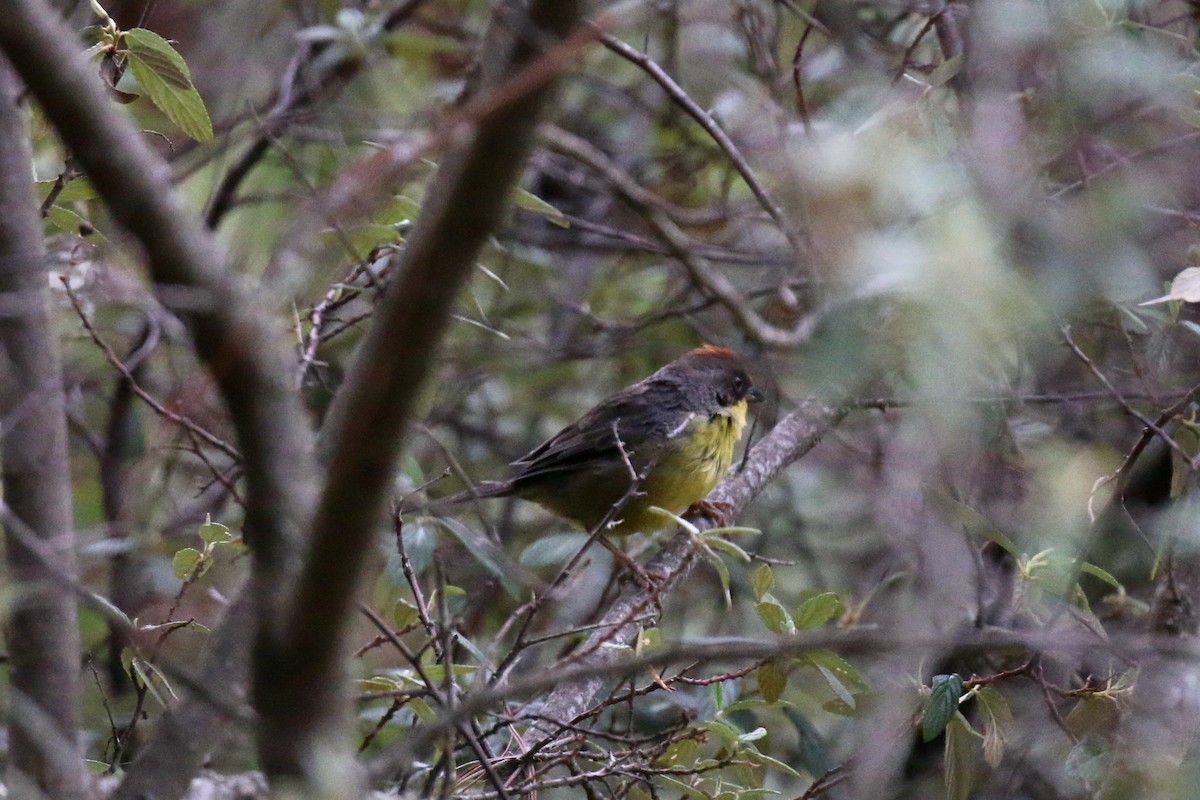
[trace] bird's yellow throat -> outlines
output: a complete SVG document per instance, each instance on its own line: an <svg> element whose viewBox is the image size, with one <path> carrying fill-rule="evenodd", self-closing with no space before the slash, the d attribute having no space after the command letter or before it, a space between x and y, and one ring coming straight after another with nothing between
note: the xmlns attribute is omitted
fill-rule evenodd
<svg viewBox="0 0 1200 800"><path fill-rule="evenodd" d="M647 513L649 506L656 506L678 514L708 494L726 473L732 461L736 445L746 424L747 402L742 400L714 414L694 417L678 438L678 448L667 452L646 477L642 489L645 494L628 505L619 516L624 517L624 524L618 528L618 534L661 527L666 520Z"/></svg>

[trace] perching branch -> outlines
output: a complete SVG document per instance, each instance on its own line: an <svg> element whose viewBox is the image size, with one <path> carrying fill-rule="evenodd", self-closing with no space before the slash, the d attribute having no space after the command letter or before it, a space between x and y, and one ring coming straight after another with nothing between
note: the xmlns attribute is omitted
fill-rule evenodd
<svg viewBox="0 0 1200 800"><path fill-rule="evenodd" d="M808 452L849 413L849 407L809 401L786 417L752 449L744 469L721 482L707 498L711 502L728 505L730 518L734 518L782 470ZM629 645L643 626L635 619L660 602L689 571L694 561L695 549L689 534L681 532L675 536L647 566L649 572L666 578L653 594L645 588L626 592L605 612L595 632L566 660L571 665L600 666L618 657L621 650L610 645ZM604 677L598 677L560 684L548 698L542 713L555 719L569 721L583 712L602 684ZM713 522L701 516L690 521L701 529L713 527Z"/></svg>

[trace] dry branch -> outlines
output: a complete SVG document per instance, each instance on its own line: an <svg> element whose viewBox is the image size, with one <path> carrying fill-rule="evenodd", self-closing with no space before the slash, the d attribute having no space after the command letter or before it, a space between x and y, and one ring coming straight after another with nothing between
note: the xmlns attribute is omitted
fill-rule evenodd
<svg viewBox="0 0 1200 800"><path fill-rule="evenodd" d="M0 461L3 467L2 501L35 540L26 544L7 522L5 542L13 602L7 607L5 636L10 658L11 695L15 707L9 716L10 780L15 794L63 799L82 795L84 776L80 759L78 654L80 645L75 595L57 589L35 547L52 552L55 565L74 581L76 573L65 407L58 341L51 314L41 223L29 184L32 161L23 112L17 103L21 87L7 64L0 57Z"/></svg>
<svg viewBox="0 0 1200 800"><path fill-rule="evenodd" d="M345 695L345 639L360 575L369 553L418 392L435 361L435 353L459 290L474 266L479 249L500 220L512 187L525 162L541 108L549 97L551 80L568 65L559 44L578 23L580 2L538 0L527 9L515 2L498 3L479 58L480 78L473 97L493 107L488 114L462 126L453 149L444 157L403 254L403 263L374 316L372 328L330 413L321 438L328 472L313 526L313 543L294 603L280 623L256 692L263 718L262 757L269 773L299 776L318 781L332 742L346 739L348 699ZM329 790L352 791L344 784Z"/></svg>

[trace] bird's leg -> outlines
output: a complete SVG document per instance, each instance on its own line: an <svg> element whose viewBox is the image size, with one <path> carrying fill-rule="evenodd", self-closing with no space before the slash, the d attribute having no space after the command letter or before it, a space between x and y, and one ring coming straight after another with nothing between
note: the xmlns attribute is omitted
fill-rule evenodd
<svg viewBox="0 0 1200 800"><path fill-rule="evenodd" d="M612 553L617 562L628 568L646 591L650 593L655 606L656 612L661 613L661 606L658 599L658 593L664 576L654 576L604 535L598 537L601 544Z"/></svg>
<svg viewBox="0 0 1200 800"><path fill-rule="evenodd" d="M727 501L711 501L704 499L692 504L685 512L684 516L696 514L700 515L712 522L716 527L725 527L728 522L728 512L733 508L733 504Z"/></svg>

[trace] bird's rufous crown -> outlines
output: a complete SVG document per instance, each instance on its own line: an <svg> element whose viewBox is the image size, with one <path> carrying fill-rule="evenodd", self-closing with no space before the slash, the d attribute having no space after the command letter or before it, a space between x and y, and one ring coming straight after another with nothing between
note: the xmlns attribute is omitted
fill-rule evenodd
<svg viewBox="0 0 1200 800"><path fill-rule="evenodd" d="M731 357L735 357L735 353L731 349L711 344L705 344L691 351L691 355L706 356Z"/></svg>

